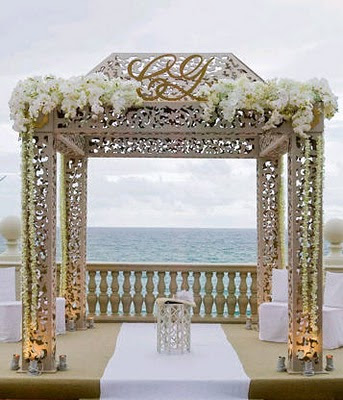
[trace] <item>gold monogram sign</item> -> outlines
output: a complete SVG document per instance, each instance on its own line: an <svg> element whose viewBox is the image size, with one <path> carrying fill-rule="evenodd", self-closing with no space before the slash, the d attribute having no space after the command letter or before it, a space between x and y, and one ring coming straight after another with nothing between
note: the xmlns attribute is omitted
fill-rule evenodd
<svg viewBox="0 0 343 400"><path fill-rule="evenodd" d="M128 66L128 75L139 82L150 81L146 87L148 92L146 92L140 88L136 89L138 94L144 101L154 101L159 99L170 101L177 101L186 98L197 101L205 101L206 99L195 94L196 90L204 79L209 64L213 61L214 56L206 60L200 55L193 55L189 56L180 62L174 54L165 54L157 57L150 61L139 71L137 67L141 67L142 59L135 59L130 62Z"/></svg>

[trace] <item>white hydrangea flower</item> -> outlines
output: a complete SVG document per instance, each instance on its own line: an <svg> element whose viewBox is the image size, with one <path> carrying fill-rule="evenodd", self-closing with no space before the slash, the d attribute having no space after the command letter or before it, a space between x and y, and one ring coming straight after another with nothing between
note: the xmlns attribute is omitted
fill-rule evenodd
<svg viewBox="0 0 343 400"><path fill-rule="evenodd" d="M316 79L303 83L287 79L277 80L273 80L265 82L252 82L243 76L236 80L227 79L223 79L204 91L207 96L207 101L203 106L205 119L210 120L216 113L217 109L228 122L232 122L239 110L251 110L257 112L263 118L266 113L270 113L269 118L263 129L266 130L277 127L284 121L291 121L295 133L304 136L311 128L311 124L314 118L314 107L323 107L324 118L332 118L338 109L337 98L332 92L326 80L324 79L318 80Z"/></svg>
<svg viewBox="0 0 343 400"><path fill-rule="evenodd" d="M14 89L9 103L11 120L15 121L13 127L17 132L25 133L41 114L47 114L59 107L65 113L65 117L71 119L76 116L77 110L81 110L86 107L90 107L92 113L97 115L104 112L104 106L112 106L114 111L118 113L123 112L130 107L141 105L142 100L138 96L136 91L137 87L136 83L118 78L114 79L110 79L105 75L101 73L97 73L87 76L81 76L68 79L57 78L53 76L39 77L35 77L20 81Z"/></svg>

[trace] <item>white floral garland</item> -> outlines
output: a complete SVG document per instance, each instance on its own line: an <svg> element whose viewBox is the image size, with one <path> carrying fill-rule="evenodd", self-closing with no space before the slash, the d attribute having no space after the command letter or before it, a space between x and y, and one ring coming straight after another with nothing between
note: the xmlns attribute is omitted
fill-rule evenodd
<svg viewBox="0 0 343 400"><path fill-rule="evenodd" d="M320 240L321 218L322 199L324 160L324 145L323 137L320 135L316 141L317 150L316 171L314 182L314 191L315 189L314 199L313 234L313 248L310 266L311 273L310 292L310 327L315 334L318 330L318 308L317 304L318 282L318 262L320 251Z"/></svg>
<svg viewBox="0 0 343 400"><path fill-rule="evenodd" d="M38 284L37 269L36 271L37 261L35 242L35 231L34 227L35 215L34 190L34 183L35 175L34 166L32 162L33 158L33 127L30 127L27 132L22 135L22 178L23 182L22 189L22 238L23 242L22 249L22 265L21 269L22 279L22 300L24 307L23 328L24 354L26 358L30 357L29 345L31 332L37 329Z"/></svg>
<svg viewBox="0 0 343 400"><path fill-rule="evenodd" d="M68 257L67 238L68 232L67 228L66 207L66 203L67 199L66 197L65 176L65 158L63 154L61 154L60 184L60 222L61 240L62 260L60 268L60 272L59 293L60 297L64 297L66 293L67 281L67 273Z"/></svg>
<svg viewBox="0 0 343 400"><path fill-rule="evenodd" d="M337 98L332 92L326 80L322 79L320 80L314 79L304 83L298 82L291 80L273 80L265 82L251 82L244 76L236 80L224 79L219 81L210 87L202 87L199 91L199 95L207 97L207 102L203 103L204 116L205 120L210 120L215 117L217 109L222 114L223 118L229 122L233 121L239 110L249 110L257 112L263 121L267 117L268 119L263 128L265 131L276 127L284 121L291 121L294 132L303 137L310 129L315 116L317 105L322 105L325 118L331 119L338 110Z"/></svg>
<svg viewBox="0 0 343 400"><path fill-rule="evenodd" d="M278 238L280 249L280 259L281 257L280 264L281 268L285 268L285 206L284 195L285 189L283 171L284 173L284 159L281 155L279 162L279 166L280 182L279 189L277 193L278 215Z"/></svg>

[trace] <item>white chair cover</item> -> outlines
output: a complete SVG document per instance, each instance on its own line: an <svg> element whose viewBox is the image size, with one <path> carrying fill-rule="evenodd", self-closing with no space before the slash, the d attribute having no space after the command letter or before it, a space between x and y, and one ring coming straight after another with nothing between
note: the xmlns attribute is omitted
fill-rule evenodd
<svg viewBox="0 0 343 400"><path fill-rule="evenodd" d="M0 302L16 301L15 292L15 268L13 267L7 267L5 268L1 267L0 270Z"/></svg>
<svg viewBox="0 0 343 400"><path fill-rule="evenodd" d="M21 340L22 307L22 303L19 301L10 301L6 302L0 302L0 342L17 342ZM63 334L66 332L65 323L65 299L59 296L56 300L56 334Z"/></svg>
<svg viewBox="0 0 343 400"><path fill-rule="evenodd" d="M326 349L333 349L343 346L343 273L334 273L326 272L326 281L324 295L323 318L323 347ZM268 303L262 303L259 308L259 336L260 340L275 342L287 342L288 330L288 305L287 301L279 302L274 301L275 298L285 297L284 289L288 279L287 274L277 273L273 272L273 277L272 284L277 281L276 288L272 288L272 294L273 301ZM284 292L277 295L274 291L279 289Z"/></svg>
<svg viewBox="0 0 343 400"><path fill-rule="evenodd" d="M20 301L9 301L5 302L0 302L0 342L17 342L21 340L21 337L22 305Z"/></svg>

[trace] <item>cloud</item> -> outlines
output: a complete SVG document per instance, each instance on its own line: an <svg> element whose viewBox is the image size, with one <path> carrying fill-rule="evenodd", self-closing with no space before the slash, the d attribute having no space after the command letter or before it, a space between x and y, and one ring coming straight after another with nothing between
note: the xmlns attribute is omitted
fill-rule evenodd
<svg viewBox="0 0 343 400"><path fill-rule="evenodd" d="M108 0L91 1L85 0L50 2L39 0L32 2L13 0L2 5L0 21L0 88L0 170L10 174L0 185L0 218L10 214L20 214L20 181L18 176L20 161L18 135L12 131L7 101L17 81L31 75L52 73L64 77L86 73L112 52L161 52L165 51L232 52L264 78L283 77L304 80L314 77L327 77L336 95L343 96L343 80L341 70L343 63L342 43L343 31L343 8L341 0L246 0L238 2L220 0L210 3L206 0L151 0L147 1L129 0L123 2ZM89 195L88 220L90 225L107 226L198 226L243 227L256 226L256 169L254 160L232 160L90 159L89 164ZM335 119L326 123L326 145L325 218L342 216L343 183L340 174L343 169L342 158L343 110ZM340 98L340 110L343 104Z"/></svg>

